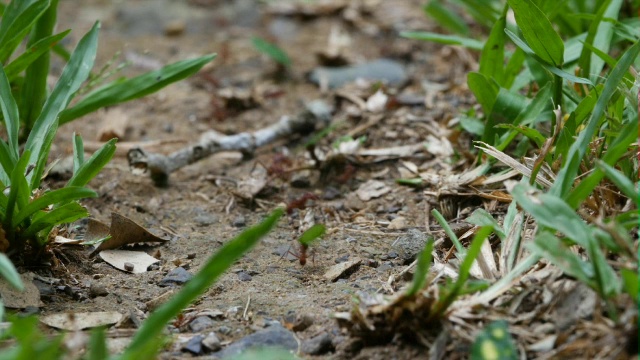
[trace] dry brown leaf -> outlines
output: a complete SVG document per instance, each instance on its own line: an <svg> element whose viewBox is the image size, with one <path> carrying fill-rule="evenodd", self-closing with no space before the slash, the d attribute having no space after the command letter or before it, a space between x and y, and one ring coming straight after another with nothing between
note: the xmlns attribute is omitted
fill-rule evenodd
<svg viewBox="0 0 640 360"><path fill-rule="evenodd" d="M150 256L144 252L138 251L116 250L104 250L99 253L99 255L104 261L121 270L133 273L142 273L146 272L149 266L159 261L158 259ZM124 264L130 263L133 267L133 270L128 270Z"/></svg>
<svg viewBox="0 0 640 360"><path fill-rule="evenodd" d="M164 242L169 240L154 235L144 228L128 218L115 212L112 212L112 221L108 233L112 237L102 242L89 256L95 256L95 254L103 250L115 249L128 244L154 242ZM88 241L104 238L104 231L106 226L95 219L90 225L87 231L88 235L85 235L85 240ZM88 238L90 234L91 238ZM98 236L97 238L93 236Z"/></svg>
<svg viewBox="0 0 640 360"><path fill-rule="evenodd" d="M370 180L360 186L356 192L357 196L363 201L368 201L374 198L377 198L381 196L386 194L391 191L391 188L385 185L383 182L375 180Z"/></svg>
<svg viewBox="0 0 640 360"><path fill-rule="evenodd" d="M78 331L84 329L93 328L108 325L112 325L122 320L123 315L118 312L112 311L107 312L92 312L70 313L59 313L46 316L40 318L41 322L51 327L69 331Z"/></svg>

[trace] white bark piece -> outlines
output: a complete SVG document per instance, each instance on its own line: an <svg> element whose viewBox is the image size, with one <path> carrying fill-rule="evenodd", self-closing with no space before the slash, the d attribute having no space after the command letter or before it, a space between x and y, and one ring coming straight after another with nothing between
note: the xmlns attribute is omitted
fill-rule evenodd
<svg viewBox="0 0 640 360"><path fill-rule="evenodd" d="M40 321L48 326L63 330L72 331L76 331L108 325L112 325L122 320L123 315L118 312L112 311L106 312L92 312L70 313L59 313L46 316L40 318Z"/></svg>
<svg viewBox="0 0 640 360"><path fill-rule="evenodd" d="M99 255L104 261L121 270L134 273L144 273L150 265L160 261L143 252L138 251L116 250L104 250L99 253ZM133 270L129 271L125 269L125 263L133 264Z"/></svg>
<svg viewBox="0 0 640 360"><path fill-rule="evenodd" d="M326 126L330 122L332 107L319 100L307 104L306 110L294 117L284 116L276 123L254 132L244 132L232 135L226 135L213 130L204 133L198 143L187 146L168 155L147 152L140 148L131 149L128 154L129 165L135 173L148 173L158 186L167 186L168 178L171 173L183 167L222 151L240 151L246 154L252 154L257 148L273 142L278 139L290 136L297 133L307 133Z"/></svg>

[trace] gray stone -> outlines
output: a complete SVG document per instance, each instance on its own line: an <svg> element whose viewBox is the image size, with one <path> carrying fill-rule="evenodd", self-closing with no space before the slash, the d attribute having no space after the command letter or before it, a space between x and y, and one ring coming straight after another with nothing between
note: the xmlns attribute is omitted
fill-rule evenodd
<svg viewBox="0 0 640 360"><path fill-rule="evenodd" d="M216 351L220 350L221 346L221 342L220 340L214 332L210 332L202 341L202 345L210 351Z"/></svg>
<svg viewBox="0 0 640 360"><path fill-rule="evenodd" d="M194 276L182 267L178 267L171 271L159 282L159 286L166 286L181 285L185 283L191 279Z"/></svg>
<svg viewBox="0 0 640 360"><path fill-rule="evenodd" d="M404 262L409 262L414 260L419 252L423 249L427 241L427 236L419 230L414 228L410 228L406 234L401 236L392 244L392 248Z"/></svg>
<svg viewBox="0 0 640 360"><path fill-rule="evenodd" d="M321 355L333 350L334 348L332 341L332 337L327 333L325 332L310 339L303 341L301 349L302 353L310 355Z"/></svg>
<svg viewBox="0 0 640 360"><path fill-rule="evenodd" d="M232 225L235 227L239 227L237 228L244 227L246 224L246 220L244 216L243 215L239 215L233 220Z"/></svg>
<svg viewBox="0 0 640 360"><path fill-rule="evenodd" d="M201 335L197 335L192 338L184 345L182 349L191 353L197 355L202 353L202 342L204 338L205 337Z"/></svg>
<svg viewBox="0 0 640 360"><path fill-rule="evenodd" d="M268 347L276 347L283 348L287 350L296 351L298 348L298 344L292 332L279 325L273 325L245 337L233 343L226 348L215 354L221 358L230 358L238 355L249 349Z"/></svg>
<svg viewBox="0 0 640 360"><path fill-rule="evenodd" d="M243 271L241 271L237 273L238 279L242 281L250 281L252 280L252 276L247 273Z"/></svg>
<svg viewBox="0 0 640 360"><path fill-rule="evenodd" d="M192 321L190 322L189 327L193 332L200 332L207 329L212 328L215 324L215 323L212 319L207 316L199 316Z"/></svg>
<svg viewBox="0 0 640 360"><path fill-rule="evenodd" d="M109 293L105 286L96 283L92 283L89 287L89 295L92 299L93 298L101 296L107 296Z"/></svg>
<svg viewBox="0 0 640 360"><path fill-rule="evenodd" d="M388 59L380 59L370 62L352 66L338 67L319 67L315 69L310 73L309 78L312 82L319 85L325 81L329 88L336 88L360 78L375 81L381 81L390 85L395 86L404 84L408 79L407 74L402 64Z"/></svg>
<svg viewBox="0 0 640 360"><path fill-rule="evenodd" d="M194 221L197 225L202 226L206 226L211 225L217 222L217 218L213 215L205 212L200 212L195 216Z"/></svg>

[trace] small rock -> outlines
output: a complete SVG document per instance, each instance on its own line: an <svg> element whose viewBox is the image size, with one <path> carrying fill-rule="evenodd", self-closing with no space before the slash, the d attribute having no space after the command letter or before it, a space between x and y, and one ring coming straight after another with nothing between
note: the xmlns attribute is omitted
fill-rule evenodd
<svg viewBox="0 0 640 360"><path fill-rule="evenodd" d="M360 258L355 258L355 259L334 265L324 274L324 278L333 282L344 276L349 273L353 272L355 269L362 261Z"/></svg>
<svg viewBox="0 0 640 360"><path fill-rule="evenodd" d="M406 218L402 217L403 216L398 216L389 223L388 228L388 229L392 230L396 230L403 229L407 227L407 223Z"/></svg>
<svg viewBox="0 0 640 360"><path fill-rule="evenodd" d="M134 264L133 264L129 262L125 262L124 265L124 270L129 271L133 271L134 269Z"/></svg>
<svg viewBox="0 0 640 360"><path fill-rule="evenodd" d="M214 332L210 332L202 341L202 345L210 351L214 352L220 350L221 346L221 342L220 340Z"/></svg>
<svg viewBox="0 0 640 360"><path fill-rule="evenodd" d="M180 20L175 20L170 22L165 26L164 31L165 35L169 37L179 36L183 34L185 30L186 26L184 21Z"/></svg>
<svg viewBox="0 0 640 360"><path fill-rule="evenodd" d="M206 226L211 225L217 222L217 218L213 215L205 212L200 212L195 216L194 221L198 226Z"/></svg>
<svg viewBox="0 0 640 360"><path fill-rule="evenodd" d="M341 195L341 192L337 189L333 187L329 187L325 188L322 198L325 200L333 200L337 198Z"/></svg>
<svg viewBox="0 0 640 360"><path fill-rule="evenodd" d="M381 181L377 180L369 180L363 184L355 191L359 199L366 202L372 199L380 197L386 194L391 191L391 188Z"/></svg>
<svg viewBox="0 0 640 360"><path fill-rule="evenodd" d="M354 193L352 192L347 195L346 200L344 204L345 208L352 210L357 211L364 209L367 205Z"/></svg>
<svg viewBox="0 0 640 360"><path fill-rule="evenodd" d="M234 357L241 353L251 348L268 347L279 347L288 350L296 351L298 348L298 343L293 333L278 324L279 325L273 325L245 337L235 342L216 354L219 358L229 358Z"/></svg>
<svg viewBox="0 0 640 360"><path fill-rule="evenodd" d="M93 283L89 286L89 297L94 298L102 296L107 296L109 293L105 286L99 284Z"/></svg>
<svg viewBox="0 0 640 360"><path fill-rule="evenodd" d="M187 255L187 259L195 259L197 255L196 253L190 253Z"/></svg>
<svg viewBox="0 0 640 360"><path fill-rule="evenodd" d="M243 271L241 271L237 273L239 281L250 281L252 280L252 276L247 273Z"/></svg>
<svg viewBox="0 0 640 360"><path fill-rule="evenodd" d="M321 355L333 350L334 348L331 336L325 332L310 339L303 341L301 350L303 354L314 355Z"/></svg>
<svg viewBox="0 0 640 360"><path fill-rule="evenodd" d="M182 267L178 267L168 273L166 277L159 282L159 286L165 286L180 285L185 283L191 279L194 276Z"/></svg>
<svg viewBox="0 0 640 360"><path fill-rule="evenodd" d="M193 332L200 332L207 329L212 328L215 324L215 323L212 319L207 316L199 316L192 321L190 322L189 327Z"/></svg>
<svg viewBox="0 0 640 360"><path fill-rule="evenodd" d="M239 215L233 220L232 224L233 226L238 228L243 227L246 225L246 220L244 216L243 215Z"/></svg>
<svg viewBox="0 0 640 360"><path fill-rule="evenodd" d="M182 349L191 353L197 355L202 353L202 343L204 338L205 337L201 335L197 335L192 338L184 345Z"/></svg>
<svg viewBox="0 0 640 360"><path fill-rule="evenodd" d="M225 325L223 325L219 327L218 330L221 334L226 335L230 334L232 330L231 328Z"/></svg>
<svg viewBox="0 0 640 360"><path fill-rule="evenodd" d="M343 255L343 256L336 258L335 261L336 264L342 263L348 261L349 257L349 255Z"/></svg>
<svg viewBox="0 0 640 360"><path fill-rule="evenodd" d="M409 229L407 234L399 237L392 245L393 250L397 252L399 256L405 263L413 261L417 255L424 247L427 241L427 236L418 229Z"/></svg>
<svg viewBox="0 0 640 360"><path fill-rule="evenodd" d="M293 323L292 330L296 332L304 331L306 329L312 325L314 321L314 319L311 315L307 314L302 314L304 315L300 315L296 316L295 320Z"/></svg>

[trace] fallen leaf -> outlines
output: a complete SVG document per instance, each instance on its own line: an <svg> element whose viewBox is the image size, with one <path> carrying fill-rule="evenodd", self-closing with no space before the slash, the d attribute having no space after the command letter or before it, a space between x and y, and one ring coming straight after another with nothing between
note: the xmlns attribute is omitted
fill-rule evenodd
<svg viewBox="0 0 640 360"><path fill-rule="evenodd" d="M69 331L76 331L108 325L112 325L122 320L123 315L115 311L110 311L108 312L95 312L73 313L59 313L46 316L40 318L41 322L51 327Z"/></svg>
<svg viewBox="0 0 640 360"><path fill-rule="evenodd" d="M20 275L20 276L24 285L24 291L20 291L16 289L3 278L0 276L0 295L3 305L8 308L22 309L30 306L37 307L42 306L40 299L40 293L38 289L32 281L34 276L34 273L25 273Z"/></svg>
<svg viewBox="0 0 640 360"><path fill-rule="evenodd" d="M341 277L345 276L349 272L353 271L356 266L360 265L363 259L357 258L351 260L337 264L333 266L324 274L324 278L333 282L337 281Z"/></svg>
<svg viewBox="0 0 640 360"><path fill-rule="evenodd" d="M383 182L375 180L369 180L360 186L356 192L357 196L363 201L368 201L374 198L377 198L381 196L386 194L391 191L391 188L385 185Z"/></svg>
<svg viewBox="0 0 640 360"><path fill-rule="evenodd" d="M253 170L249 176L239 181L237 185L237 188L234 193L238 196L246 200L251 201L259 193L263 190L267 183L268 175L266 169L262 166L256 166Z"/></svg>
<svg viewBox="0 0 640 360"><path fill-rule="evenodd" d="M388 96L379 89L377 92L367 99L366 105L366 109L371 112L376 113L380 112L384 110L388 100Z"/></svg>
<svg viewBox="0 0 640 360"><path fill-rule="evenodd" d="M159 261L159 260L150 256L144 252L138 251L116 250L104 250L99 253L99 255L104 261L121 270L134 273L144 273L150 265ZM124 267L127 262L133 265L133 270L128 270Z"/></svg>
<svg viewBox="0 0 640 360"><path fill-rule="evenodd" d="M144 228L128 218L115 212L112 212L112 221L108 233L112 237L102 242L89 256L93 256L100 251L114 249L121 247L128 244L152 242L164 242L169 240L164 239L152 234ZM87 232L91 236L85 235L85 241L95 240L105 237L104 232L104 227L98 224L96 220L94 224L95 229L88 228Z"/></svg>

